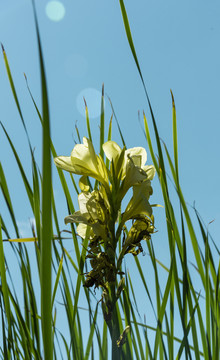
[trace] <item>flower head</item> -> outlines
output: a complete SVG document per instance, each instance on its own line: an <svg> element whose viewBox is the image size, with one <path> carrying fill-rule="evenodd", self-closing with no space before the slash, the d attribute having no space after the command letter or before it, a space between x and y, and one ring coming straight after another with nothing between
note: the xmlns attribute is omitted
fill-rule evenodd
<svg viewBox="0 0 220 360"><path fill-rule="evenodd" d="M152 214L152 208L149 202L149 199L153 192L153 189L152 189L150 180L147 180L143 181L139 184L133 186L133 195L127 206L125 211L122 216L121 223L123 224L130 219L134 219L140 216L141 215L146 215L150 218Z"/></svg>
<svg viewBox="0 0 220 360"><path fill-rule="evenodd" d="M103 144L103 149L107 158L114 164L114 168L115 176L121 183L118 193L118 202L120 203L125 195L129 189L134 186L139 184L144 181L153 179L155 175L155 169L153 165L149 166L145 164L147 160L147 155L146 150L142 147L136 147L128 149L123 151L118 144L113 141L109 141Z"/></svg>
<svg viewBox="0 0 220 360"><path fill-rule="evenodd" d="M70 172L80 175L79 186L82 192L78 196L79 210L70 215L65 218L65 223L77 223L77 234L83 239L88 238L88 254L86 258L90 259L92 270L86 274L86 280L84 286L89 287L94 286L100 286L108 293L109 284L115 281L117 274L121 274L121 263L124 257L127 253L131 253L136 256L143 250L141 246L141 241L149 239L154 230L154 220L149 199L153 192L151 185L151 181L155 175L155 169L153 165L146 165L147 158L147 154L145 149L141 147L136 147L128 149L122 148L114 141L108 141L102 145L106 157L110 163L110 168L106 166L103 159L100 155L96 155L92 142L84 136L83 143L76 145L72 151L70 157L60 156L54 159L56 165L61 168ZM121 207L123 198L131 187L134 192L124 212L121 214ZM116 255L117 243L122 233L123 231L123 240L121 250L117 259ZM87 177L91 177L99 181L95 184L95 189L90 193L91 185ZM125 232L126 224L132 218L132 224L131 229ZM115 225L119 221L117 228Z"/></svg>
<svg viewBox="0 0 220 360"><path fill-rule="evenodd" d="M96 155L92 142L84 136L83 140L83 144L77 144L72 151L70 157L60 156L55 158L54 161L57 167L59 167L66 171L85 176L90 176L96 179L102 183L106 187L108 187L108 179L107 170L103 160L101 156Z"/></svg>

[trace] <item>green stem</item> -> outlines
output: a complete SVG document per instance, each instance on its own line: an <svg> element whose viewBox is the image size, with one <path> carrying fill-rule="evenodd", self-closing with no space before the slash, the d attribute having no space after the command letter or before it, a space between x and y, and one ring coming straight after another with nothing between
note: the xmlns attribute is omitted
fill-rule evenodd
<svg viewBox="0 0 220 360"><path fill-rule="evenodd" d="M120 335L120 331L118 317L116 306L116 290L115 283L111 285L111 290L112 308L112 332L111 336L112 344L112 360L120 360L121 349L117 347L117 340L119 339Z"/></svg>
<svg viewBox="0 0 220 360"><path fill-rule="evenodd" d="M118 338L119 340L120 334L120 329L118 316L116 304L117 300L116 295L116 272L115 272L113 280L109 285L109 299L111 304L110 308L111 308L110 320L106 321L111 337L112 343L112 360L121 360L121 348L118 348L117 343ZM111 263L114 264L116 270L116 251L118 239L115 233L115 223L117 218L118 210L114 208L114 203L111 197L110 201L111 207L111 214L109 224L109 230L111 234L111 248L108 249L107 252Z"/></svg>

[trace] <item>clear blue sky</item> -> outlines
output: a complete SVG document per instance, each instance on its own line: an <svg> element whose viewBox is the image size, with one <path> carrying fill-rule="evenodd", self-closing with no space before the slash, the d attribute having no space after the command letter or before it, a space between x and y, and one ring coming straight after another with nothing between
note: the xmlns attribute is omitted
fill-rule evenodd
<svg viewBox="0 0 220 360"><path fill-rule="evenodd" d="M218 241L220 230L220 209L219 205L220 193L219 141L220 127L220 71L219 67L220 61L219 43L220 39L220 3L216 0L209 1L199 0L179 2L173 0L141 1L126 0L125 4L127 11L138 57L156 118L161 137L172 152L172 114L170 88L174 94L177 110L181 183L186 200L192 206L194 201L206 224L215 219L209 228L214 238ZM138 120L138 110L143 111L150 117L142 85L126 39L118 0L86 0L82 1L70 0L61 0L65 11L57 14L50 9L47 1L37 1L37 11L44 54L49 92L52 136L58 155L69 155L77 139L74 127L76 122L82 136L86 133L82 97L86 96L94 132L98 135L99 96L104 82L106 94L110 96L128 147L143 146L149 151ZM40 86L38 56L31 0L9 0L0 2L0 40L4 46L8 57L27 126L39 163L41 158L41 128L27 91L23 73L25 72L35 99L40 106ZM31 181L30 159L27 155L28 148L23 129L12 97L2 57L0 63L0 118L14 142ZM11 151L2 131L0 129L0 158L6 174L21 233L25 236L30 235L29 220L32 216L26 197ZM167 245L164 227L164 215L162 209L155 210L156 226L158 230L155 241L159 259L168 265L169 261L163 256ZM56 178L54 169L55 196L60 205L61 225L66 212L65 203ZM162 203L161 196L157 181L155 179L153 202ZM106 97L106 120L110 119L111 111ZM120 139L114 125L113 140ZM147 256L141 260L147 262ZM77 208L77 198L74 202ZM1 213L5 209L1 206ZM9 218L5 212L5 219Z"/></svg>

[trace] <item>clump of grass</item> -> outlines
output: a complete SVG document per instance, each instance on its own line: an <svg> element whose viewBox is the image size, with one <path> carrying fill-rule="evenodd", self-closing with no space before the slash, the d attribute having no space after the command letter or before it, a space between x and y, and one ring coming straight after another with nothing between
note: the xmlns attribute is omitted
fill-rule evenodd
<svg viewBox="0 0 220 360"><path fill-rule="evenodd" d="M88 286L88 276L82 275L87 272L85 262L90 239L87 233L81 248L78 240L75 227L71 224L70 238L75 257L66 248L66 240L60 228L51 178L51 158L58 157L50 136L50 124L45 73L37 22L35 17L38 38L42 91L42 111L40 111L28 86L30 95L42 126L43 150L42 170L38 169L30 139L27 130L5 50L3 52L6 69L17 109L26 133L31 159L32 184L28 181L22 162L4 125L1 125L19 169L24 188L36 222L32 237L23 240L20 236L10 192L2 165L0 163L0 187L14 227L17 238L11 240L3 212L0 215L0 265L1 359L89 359L108 359L110 351L108 332L111 328L106 321L102 327L98 318L98 310L101 305L94 296L94 291ZM128 41L144 87L151 116L156 144L154 149L147 118L143 113L143 119L146 139L159 181L164 201L164 215L166 219L169 262L168 268L163 263L163 259L158 259L152 240L147 239L147 246L153 270L152 276L155 280L155 291L156 303L153 299L152 291L144 275L138 257L135 258L140 284L153 309L146 308L146 312L153 311L156 319L155 324L147 324L137 320L136 300L132 277L121 264L124 274L119 274L119 286L121 290L118 302L115 303L114 316L111 320L111 326L117 323L117 334L113 336L112 359L116 350L115 341L118 339L121 349L117 356L123 359L179 359L183 357L191 359L219 359L220 292L219 287L220 270L219 255L219 247L215 244L197 212L195 214L201 232L196 234L194 221L191 216L182 192L179 171L176 112L173 94L171 94L173 114L173 155L169 153L167 146L161 142L156 122L138 61L123 0L119 0ZM69 187L62 170L57 168L69 215L75 213L71 195L73 186L77 195L80 191L71 173L72 183ZM17 261L22 285L23 306L21 306L17 284L13 284L13 271L8 264L5 247L11 247ZM80 291L86 300L90 332L87 340L83 335L83 326L80 310ZM103 144L111 138L113 116L109 122L107 140L104 135L105 121L102 107L100 123L100 153L103 157ZM56 313L62 310L57 301L58 295L62 297L68 333L61 333ZM194 257L194 266L201 281L201 289L195 284L189 264L188 241L191 241ZM26 244L30 242L35 251L36 265L35 269ZM170 186L170 175L173 180L178 203L171 201L170 194L173 190ZM177 316L181 320L182 338L175 336ZM88 110L86 106L86 116L88 139L92 140ZM161 267L167 275L165 283L161 283L160 274ZM120 251L124 248L120 237L121 231L118 238ZM36 277L40 285L40 295L35 285ZM122 132L118 123L123 147L125 143ZM108 170L111 161L107 158L105 164ZM180 215L180 221L177 216L178 211ZM52 282L52 272L55 276ZM103 97L101 103L103 108Z"/></svg>

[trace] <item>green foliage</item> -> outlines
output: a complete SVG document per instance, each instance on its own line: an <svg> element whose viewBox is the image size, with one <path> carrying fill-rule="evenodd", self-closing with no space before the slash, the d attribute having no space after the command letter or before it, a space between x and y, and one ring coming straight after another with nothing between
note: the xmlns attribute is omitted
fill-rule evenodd
<svg viewBox="0 0 220 360"><path fill-rule="evenodd" d="M108 359L110 344L107 323L98 320L101 306L93 292L86 284L88 271L86 261L89 240L88 233L80 247L75 228L72 223L68 241L61 233L51 178L51 157L57 157L50 135L50 126L45 74L37 21L35 17L37 31L40 61L43 109L41 114L27 84L28 89L43 130L43 155L42 176L37 166L5 50L3 49L4 61L16 107L25 131L31 156L32 184L28 180L29 176L25 173L22 162L4 125L1 122L1 127L14 156L36 223L32 238L22 239L20 236L9 188L2 164L0 162L0 188L14 228L17 239L11 239L4 220L4 214L0 213L0 318L1 322L0 359L98 359ZM203 223L199 214L195 208L195 217L191 216L181 189L179 170L176 112L174 98L172 93L173 125L173 155L169 153L168 148L161 140L137 57L123 0L120 0L121 11L130 48L143 84L151 114L156 145L155 148L147 118L144 113L145 136L159 181L164 203L163 213L166 220L167 233L163 235L163 241L167 241L167 250L170 260L169 266L165 266L155 253L154 242L143 231L143 218L135 221L131 230L123 230L128 241L135 236L138 242L145 237L152 269L151 276L154 280L155 297L144 274L138 256L134 258L139 277L137 281L147 299L145 313L152 312L155 316L155 324L150 324L140 320L138 308L139 302L135 295L134 280L124 266L122 259L126 252L134 252L135 244L131 241L123 252L121 235L122 227L118 233L119 244L121 253L118 258L118 267L125 273L124 277L119 273L120 279L116 285L115 294L117 300L114 310L114 321L108 328L116 326L118 330L117 335L113 340L121 350L116 357L116 348L112 347L112 358L129 359L209 359L218 360L220 351L220 263L214 260L219 257L220 252ZM71 192L79 193L74 177L70 175L72 183L69 187L62 170L58 168L57 171L69 214L75 213L71 196ZM17 285L13 281L13 276L7 261L6 250L9 245L16 259L22 286L23 302L21 307ZM104 89L101 102L100 137L100 155L104 159L103 144L107 141L111 141L113 117L109 121L107 137L105 137ZM61 308L58 303L58 296L62 297L68 336L60 331L57 314ZM85 299L90 334L85 339L80 302L81 296ZM36 262L35 269L26 245L27 241L32 241ZM88 140L92 141L92 135L89 119L89 109L85 106ZM190 240L194 257L194 265L190 267L188 256L188 244ZM182 338L175 336L178 316L182 329ZM172 177L178 202L171 200L170 194L174 189L169 177ZM193 270L201 280L201 291L193 277ZM124 138L117 119L116 121L123 146L126 150ZM80 186L88 186L92 193L92 185L83 178ZM66 241L71 242L74 255L66 248ZM104 163L109 172L112 167L108 157ZM160 279L161 272L167 275L165 282ZM52 269L55 275L53 283L51 277ZM40 296L35 283L39 282ZM114 166L112 172L114 177Z"/></svg>

